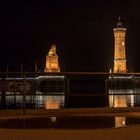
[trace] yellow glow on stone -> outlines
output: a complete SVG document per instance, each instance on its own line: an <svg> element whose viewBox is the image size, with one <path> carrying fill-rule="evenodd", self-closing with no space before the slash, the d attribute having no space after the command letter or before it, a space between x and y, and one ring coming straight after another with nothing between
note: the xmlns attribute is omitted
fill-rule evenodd
<svg viewBox="0 0 140 140"><path fill-rule="evenodd" d="M44 72L60 72L59 62L58 61L58 57L56 53L56 45L52 45L50 50L49 51L47 56L46 57L46 63L45 67Z"/></svg>
<svg viewBox="0 0 140 140"><path fill-rule="evenodd" d="M115 44L114 49L114 68L113 72L116 73L125 73L127 72L126 63L126 59L125 44L125 40L126 28L118 28L120 27L113 29L114 31L114 40L115 38L114 42L114 46Z"/></svg>
<svg viewBox="0 0 140 140"><path fill-rule="evenodd" d="M124 42L122 42L122 45L124 45Z"/></svg>

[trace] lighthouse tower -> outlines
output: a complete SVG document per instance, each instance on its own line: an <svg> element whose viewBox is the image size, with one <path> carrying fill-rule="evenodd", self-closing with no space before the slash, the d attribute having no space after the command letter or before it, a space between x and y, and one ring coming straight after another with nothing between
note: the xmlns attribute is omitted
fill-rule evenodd
<svg viewBox="0 0 140 140"><path fill-rule="evenodd" d="M114 33L114 38L115 42L114 40L115 45L114 52L114 68L113 72L116 73L125 73L127 72L126 63L126 59L125 44L125 40L126 28L123 28L122 26L122 22L120 20L120 16L117 23L117 27L113 29Z"/></svg>
<svg viewBox="0 0 140 140"><path fill-rule="evenodd" d="M58 57L56 53L56 46L54 45L52 45L50 50L47 56L46 57L46 63L45 67L44 72L60 72L59 62L58 61Z"/></svg>

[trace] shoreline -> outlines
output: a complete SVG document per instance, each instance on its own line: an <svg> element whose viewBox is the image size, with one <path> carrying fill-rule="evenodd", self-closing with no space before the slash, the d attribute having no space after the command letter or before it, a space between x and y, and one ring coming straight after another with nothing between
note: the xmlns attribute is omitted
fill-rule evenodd
<svg viewBox="0 0 140 140"><path fill-rule="evenodd" d="M112 140L119 140L117 139L123 140L127 139L128 140L133 140L131 139L139 140L140 138L139 132L140 128L140 125L132 125L134 126L130 126L122 128L113 128L95 129L86 129L82 130L76 129L56 129L52 128L46 129L34 129L36 130L30 129L0 129L0 139L11 140L19 140L30 139L39 140L37 139L44 140L65 140L79 140L92 139L96 139L100 140L105 139Z"/></svg>

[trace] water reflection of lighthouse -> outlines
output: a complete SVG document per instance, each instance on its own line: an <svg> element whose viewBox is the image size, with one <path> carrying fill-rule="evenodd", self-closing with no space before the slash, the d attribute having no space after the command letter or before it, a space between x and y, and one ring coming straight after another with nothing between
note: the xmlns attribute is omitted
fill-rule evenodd
<svg viewBox="0 0 140 140"><path fill-rule="evenodd" d="M134 95L126 95L128 94L122 95L123 89L122 91L120 90L117 91L117 89L115 93L114 91L114 95L110 93L109 98L109 106L112 107L116 107L114 108L121 107L134 107ZM125 127L126 123L125 124L126 120L126 117L121 117L117 116L116 118L115 116L115 127ZM130 93L133 94L132 92L134 92L130 90Z"/></svg>

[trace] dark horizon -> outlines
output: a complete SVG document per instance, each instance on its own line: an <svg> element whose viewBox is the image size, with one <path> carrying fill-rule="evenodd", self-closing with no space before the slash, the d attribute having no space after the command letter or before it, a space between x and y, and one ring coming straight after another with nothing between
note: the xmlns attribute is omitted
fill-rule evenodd
<svg viewBox="0 0 140 140"><path fill-rule="evenodd" d="M122 1L120 0L115 3L110 0L107 2L99 2L98 0L92 1L69 1L59 0L61 1L53 0L48 0L44 3L17 3L10 2L1 4L1 11L0 16L1 20L0 27L0 71L6 71L6 66L8 62L9 67L9 71L20 71L20 63L22 62L24 66L25 71L34 71L34 63L37 62L38 64L38 71L43 71L45 63L46 55L50 48L51 44L56 44L57 48L57 53L59 57L59 61L60 65L62 71L99 71L108 72L110 68L113 68L114 42L113 27L115 29L118 16L120 16L124 26L127 28L126 37L126 45L127 67L128 71L133 72L140 72L139 52L140 40L139 42L140 22L140 11L139 7L140 3L136 1Z"/></svg>

